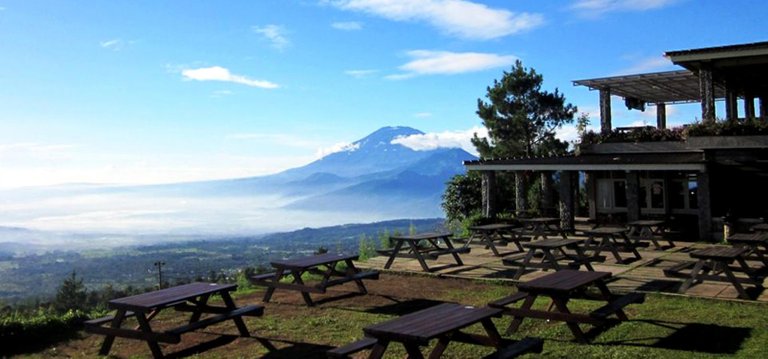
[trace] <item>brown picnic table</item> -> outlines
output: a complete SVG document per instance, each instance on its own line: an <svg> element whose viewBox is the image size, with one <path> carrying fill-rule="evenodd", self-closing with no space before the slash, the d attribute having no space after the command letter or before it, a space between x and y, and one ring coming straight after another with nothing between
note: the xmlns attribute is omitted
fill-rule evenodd
<svg viewBox="0 0 768 359"><path fill-rule="evenodd" d="M510 258L503 259L503 263L510 266L515 266L519 267L512 278L519 279L525 272L527 268L550 269L557 271L564 269L559 263L559 261L566 260L571 261L567 264L569 268L578 269L581 265L585 266L588 271L595 271L590 262L592 258L586 255L586 254L579 244L583 241L579 239L570 239L550 238L523 244L528 250L524 257ZM541 255L541 262L532 262L537 254ZM567 253L566 249L573 251L573 253Z"/></svg>
<svg viewBox="0 0 768 359"><path fill-rule="evenodd" d="M522 228L514 230L520 237L528 235L531 236L531 240L535 240L541 237L545 239L552 235L558 235L565 239L567 238L566 234L560 226L560 219L555 217L535 217L531 218L518 218L518 220L523 226Z"/></svg>
<svg viewBox="0 0 768 359"><path fill-rule="evenodd" d="M586 249L594 249L593 257L599 257L602 250L607 250L611 252L618 263L626 263L629 259L623 259L619 253L619 250L631 252L636 260L642 258L636 248L638 244L631 240L627 235L628 229L623 227L599 227L583 231L584 235L588 236L585 246ZM595 240L599 237L599 241Z"/></svg>
<svg viewBox="0 0 768 359"><path fill-rule="evenodd" d="M500 256L502 255L498 250L494 242L498 241L501 244L505 245L509 242L514 243L521 253L525 250L521 245L519 237L514 235L512 230L519 226L511 224L495 223L493 224L480 225L468 227L472 234L465 244L465 247L469 245L473 239L480 239L485 246L490 249L495 256Z"/></svg>
<svg viewBox="0 0 768 359"><path fill-rule="evenodd" d="M757 224L751 227L751 231L752 230L756 232L768 232L768 223L759 223L761 224Z"/></svg>
<svg viewBox="0 0 768 359"><path fill-rule="evenodd" d="M362 279L378 279L380 274L376 271L360 271L352 262L360 257L355 254L324 253L326 254L315 255L283 260L272 261L271 266L275 268L275 272L257 275L250 278L252 283L268 287L263 298L263 302L269 302L276 288L300 291L305 302L309 306L313 307L314 303L309 293L325 293L328 287L339 285L352 281L356 283L359 293L366 294L367 290ZM306 284L301 277L305 272L323 276L321 280L317 285ZM289 284L281 281L289 276L293 279ZM337 268L340 263L346 264L344 269Z"/></svg>
<svg viewBox="0 0 768 359"><path fill-rule="evenodd" d="M586 341L586 337L579 326L580 322L598 326L603 326L611 321L610 316L615 315L618 320L629 320L622 308L633 303L643 303L644 295L640 293L632 293L622 296L616 296L611 293L606 284L606 280L612 276L611 272L597 272L581 271L565 269L527 282L518 283L518 293L489 303L489 306L504 309L504 314L515 317L507 330L507 334L516 332L525 318L533 318L565 322L578 341ZM567 305L574 295L593 285L597 287L600 293L600 299L606 302L605 305L587 314L573 313ZM550 308L555 311L532 309L535 299L540 296L549 296L553 302ZM522 300L523 304L518 308L508 306Z"/></svg>
<svg viewBox="0 0 768 359"><path fill-rule="evenodd" d="M736 233L731 235L727 238L727 242L732 245L738 247L745 247L750 251L745 254L745 259L747 255L752 254L765 265L768 265L768 258L766 258L765 253L768 252L768 233L762 232L758 232L754 233Z"/></svg>
<svg viewBox="0 0 768 359"><path fill-rule="evenodd" d="M426 259L437 259L439 256L451 254L457 265L464 265L458 253L470 253L470 248L465 246L459 247L454 247L451 241L452 233L442 232L427 232L419 234L402 236L391 236L390 239L394 244L393 248L389 250L379 250L380 254L390 255L383 269L389 269L392 265L395 259L399 257L417 259L423 270L427 272L432 271L426 263Z"/></svg>
<svg viewBox="0 0 768 359"><path fill-rule="evenodd" d="M626 223L629 229L628 236L630 239L637 240L650 240L656 249L663 249L663 246L660 245L658 241L662 237L666 222L662 220L638 220ZM674 244L670 239L666 239L670 246L674 248Z"/></svg>
<svg viewBox="0 0 768 359"><path fill-rule="evenodd" d="M99 352L100 355L108 355L115 338L119 337L146 341L154 358L163 358L163 353L158 343L180 343L182 334L203 328L227 320L233 320L241 336L246 337L251 336L241 316L262 316L264 307L257 305L237 307L229 293L238 287L233 284L224 284L197 282L188 284L112 300L108 304L109 308L116 310L116 315L90 320L85 323L85 331L92 333L101 334L106 336ZM178 311L188 312L192 313L188 323L175 328L159 331L152 328L150 322L158 313L167 308L173 308ZM221 296L225 306L210 306L207 301L214 295ZM137 328L123 328L124 320L134 316L138 323ZM203 314L216 314L202 319Z"/></svg>
<svg viewBox="0 0 768 359"><path fill-rule="evenodd" d="M332 350L328 354L332 357L345 357L354 352L371 348L369 358L382 358L390 343L395 342L401 343L405 348L409 358L424 358L420 348L429 345L430 341L437 339L437 343L429 354L429 358L439 358L444 352L452 341L495 347L504 353L504 357L509 357L528 352L541 352L543 343L540 339L528 338L518 341L503 339L490 318L501 316L502 309L486 307L480 308L453 303L444 303L420 311L404 315L400 317L364 328L366 339ZM486 334L472 334L466 333L462 330L478 323L482 325Z"/></svg>
<svg viewBox="0 0 768 359"><path fill-rule="evenodd" d="M727 282L734 286L742 299L751 299L741 284L750 284L762 289L762 280L755 269L749 267L745 260L746 254L750 252L750 248L742 247L713 246L691 252L689 256L697 261L685 262L664 270L664 274L669 277L685 278L686 279L679 289L679 293L684 293L693 285L707 280L712 281ZM734 272L742 272L746 274L747 278L736 276ZM688 268L692 268L690 272L682 272ZM731 266L735 261L737 266Z"/></svg>

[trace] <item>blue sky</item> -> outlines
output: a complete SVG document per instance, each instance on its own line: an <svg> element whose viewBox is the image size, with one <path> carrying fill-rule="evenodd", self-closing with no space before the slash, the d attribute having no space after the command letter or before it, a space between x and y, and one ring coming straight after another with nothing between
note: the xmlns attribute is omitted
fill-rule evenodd
<svg viewBox="0 0 768 359"><path fill-rule="evenodd" d="M0 188L76 182L101 183L156 183L263 175L306 164L385 125L408 125L429 134L407 142L417 148L464 145L481 124L475 113L478 98L517 58L544 75L546 90L558 89L583 112L597 113L598 94L572 85L571 80L677 69L661 56L666 51L767 40L765 20L768 2L757 0L566 0L554 1L407 0L77 1L0 0ZM654 110L626 112L616 98L614 124L655 123ZM690 122L698 115L698 105L667 107L671 125ZM562 135L569 139L573 131L566 128Z"/></svg>

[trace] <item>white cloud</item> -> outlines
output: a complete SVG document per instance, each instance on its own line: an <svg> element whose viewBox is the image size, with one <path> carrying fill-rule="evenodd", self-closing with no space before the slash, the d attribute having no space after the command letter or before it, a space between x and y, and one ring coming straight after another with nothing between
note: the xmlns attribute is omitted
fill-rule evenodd
<svg viewBox="0 0 768 359"><path fill-rule="evenodd" d="M570 7L580 13L580 15L590 17L596 17L609 12L632 11L643 11L661 8L672 5L680 0L578 0Z"/></svg>
<svg viewBox="0 0 768 359"><path fill-rule="evenodd" d="M417 151L433 150L439 148L461 148L470 153L477 155L477 152L471 140L476 132L479 137L487 137L487 129L481 126L477 126L466 130L456 131L447 131L436 133L417 134L408 136L398 137L391 142L394 144L400 144Z"/></svg>
<svg viewBox="0 0 768 359"><path fill-rule="evenodd" d="M517 57L510 55L501 55L489 53L478 53L472 52L460 53L443 51L415 50L407 52L407 55L414 59L398 68L405 73L386 76L387 79L396 80L405 79L421 75L456 74L481 71L501 67L505 67L514 63Z"/></svg>
<svg viewBox="0 0 768 359"><path fill-rule="evenodd" d="M366 70L349 70L345 71L345 74L358 79L365 78L378 72L378 70L368 69L364 69Z"/></svg>
<svg viewBox="0 0 768 359"><path fill-rule="evenodd" d="M332 27L339 30L350 31L361 30L362 28L362 23L358 22L351 21L347 22L335 22L331 24Z"/></svg>
<svg viewBox="0 0 768 359"><path fill-rule="evenodd" d="M413 117L420 118L428 118L433 116L433 114L429 112L418 112L413 115Z"/></svg>
<svg viewBox="0 0 768 359"><path fill-rule="evenodd" d="M186 79L190 80L205 81L218 81L231 82L259 88L270 89L278 88L280 86L268 81L251 79L241 75L232 74L228 69L218 66L214 66L210 67L193 69L186 69L181 71L182 76Z"/></svg>
<svg viewBox="0 0 768 359"><path fill-rule="evenodd" d="M329 155L335 153L348 151L349 152L353 152L359 148L359 144L352 143L346 142L341 142L333 145L329 147L321 148L317 150L316 155L317 158L321 158Z"/></svg>
<svg viewBox="0 0 768 359"><path fill-rule="evenodd" d="M542 14L516 13L503 9L490 8L486 5L464 0L423 0L419 1L407 0L325 0L325 2L344 10L357 11L385 18L394 21L402 21L425 22L438 29L448 35L466 39L485 40L498 38L514 34L540 26L544 22Z"/></svg>
<svg viewBox="0 0 768 359"><path fill-rule="evenodd" d="M271 43L272 47L276 49L281 51L290 46L290 42L285 35L285 30L282 26L271 24L270 25L260 26L253 26L252 29L254 32L260 35Z"/></svg>
<svg viewBox="0 0 768 359"><path fill-rule="evenodd" d="M99 43L101 47L110 50L115 51L119 51L123 49L125 47L126 43L121 39L109 39L111 40L106 40Z"/></svg>

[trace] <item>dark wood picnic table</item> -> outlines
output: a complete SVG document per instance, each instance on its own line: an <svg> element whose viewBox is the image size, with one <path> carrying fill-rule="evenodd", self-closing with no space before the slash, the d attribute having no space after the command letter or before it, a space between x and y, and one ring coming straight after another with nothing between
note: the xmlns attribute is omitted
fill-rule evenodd
<svg viewBox="0 0 768 359"><path fill-rule="evenodd" d="M580 245L582 239L565 239L554 238L550 239L545 239L523 244L524 247L528 248L528 252L521 258L509 258L503 259L503 263L507 265L519 267L512 278L519 279L525 272L527 268L549 269L553 269L557 271L564 269L558 262L562 260L569 260L568 268L578 269L582 264L590 271L595 271L590 262L591 257L588 257ZM532 262L536 254L540 254L542 257L540 262ZM573 251L573 253L566 253L566 249Z"/></svg>
<svg viewBox="0 0 768 359"><path fill-rule="evenodd" d="M420 347L427 346L431 340L437 339L437 343L430 353L428 358L439 358L444 352L452 341L467 343L498 348L507 347L507 351L519 354L527 352L540 352L542 347L542 340L529 338L520 341L506 340L501 337L490 318L500 316L502 310L488 307L479 308L453 303L445 303L381 323L366 327L363 330L367 338L361 342L366 347L371 348L370 358L382 358L390 343L395 342L401 343L405 348L409 358L423 358ZM486 334L471 334L463 332L462 329L480 323ZM344 352L344 348L336 352ZM361 349L359 344L355 349Z"/></svg>
<svg viewBox="0 0 768 359"><path fill-rule="evenodd" d="M766 258L765 253L768 252L768 233L764 232L758 232L754 233L737 233L730 235L727 239L728 243L734 246L747 248L749 252L745 254L745 259L747 255L752 254L765 265L768 265L768 258Z"/></svg>
<svg viewBox="0 0 768 359"><path fill-rule="evenodd" d="M251 336L241 316L262 316L264 307L258 305L236 306L229 292L236 290L238 285L196 282L137 295L111 300L108 304L109 308L116 310L116 315L90 320L85 323L85 331L92 333L106 335L100 350L99 355L108 355L114 341L115 337L145 340L155 358L163 358L163 353L158 343L179 343L182 334L203 328L227 320L233 320L241 336L246 337ZM161 310L174 307L177 311L192 312L189 323L172 329L155 331L149 323ZM134 316L139 324L137 328L121 328L125 320ZM207 301L214 295L220 296L225 306L210 306ZM203 314L216 314L202 319ZM110 324L106 328L103 324Z"/></svg>
<svg viewBox="0 0 768 359"><path fill-rule="evenodd" d="M750 250L746 247L713 246L691 252L689 256L697 261L693 262L684 262L664 270L664 274L669 277L685 278L686 279L679 289L679 293L684 293L693 285L707 280L712 281L727 282L734 286L742 299L751 299L742 284L750 284L762 289L762 279L756 270L748 266L745 259ZM744 272L748 277L737 277L734 272ZM688 268L692 268L689 273L682 272ZM731 266L735 261L737 266Z"/></svg>
<svg viewBox="0 0 768 359"><path fill-rule="evenodd" d="M559 321L564 321L577 339L584 342L586 338L578 324L585 323L600 326L607 324L610 320L610 316L615 315L618 320L628 320L622 308L632 303L642 303L645 295L638 293L632 293L622 296L614 296L607 287L606 280L611 277L611 272L594 272L571 270L566 269L526 282L518 283L518 293L489 303L489 306L505 309L505 314L515 317L507 330L507 334L517 331L525 318L532 318ZM580 314L571 312L567 305L574 295L583 291L590 286L596 286L600 293L600 300L607 302L605 305L587 314ZM532 309L535 299L541 295L550 297L552 301L550 308L556 311ZM508 306L523 299L523 304L518 308Z"/></svg>
<svg viewBox="0 0 768 359"><path fill-rule="evenodd" d="M619 253L619 249L631 252L636 260L642 258L636 248L638 244L631 240L627 235L628 229L623 227L598 227L583 231L588 238L585 244L585 249L594 249L593 257L598 257L603 250L607 250L611 252L618 263L626 263L628 259L623 259ZM595 241L597 237L600 241Z"/></svg>
<svg viewBox="0 0 768 359"><path fill-rule="evenodd" d="M662 220L638 220L626 223L629 229L628 236L630 239L637 240L650 240L656 249L664 249L657 240L662 238L663 233L666 222ZM674 244L671 240L667 239L670 247L674 247Z"/></svg>
<svg viewBox="0 0 768 359"><path fill-rule="evenodd" d="M275 272L257 275L250 278L252 283L268 287L263 299L264 302L269 302L276 288L300 291L305 302L309 306L313 307L314 303L309 293L325 293L328 287L339 285L352 281L356 283L359 293L366 294L367 290L362 279L378 279L380 274L376 271L362 271L356 267L353 261L360 257L356 254L348 254L327 253L315 255L283 260L272 261L271 266L275 268ZM323 276L319 284L313 285L305 284L301 276L305 273L311 273ZM292 281L288 283L281 282L282 278L292 277ZM344 263L345 267L342 271L338 267L339 263Z"/></svg>
<svg viewBox="0 0 768 359"><path fill-rule="evenodd" d="M451 254L457 265L464 265L458 253L470 253L470 248L465 246L459 247L454 247L451 241L452 233L442 232L427 232L419 234L402 236L391 236L390 240L394 242L394 247L390 250L382 250L378 252L389 256L384 268L389 269L397 257L412 258L417 259L423 270L427 272L431 271L425 259L437 259L439 256Z"/></svg>
<svg viewBox="0 0 768 359"><path fill-rule="evenodd" d="M531 218L518 218L518 220L523 225L522 229L516 230L520 236L530 235L532 240L535 240L541 237L545 239L552 235L558 235L565 239L567 238L566 234L560 226L560 219L555 217L535 217Z"/></svg>
<svg viewBox="0 0 768 359"><path fill-rule="evenodd" d="M768 232L768 223L759 223L761 224L757 224L751 227L751 231L752 230L756 232Z"/></svg>
<svg viewBox="0 0 768 359"><path fill-rule="evenodd" d="M465 244L465 247L469 245L473 239L477 238L489 248L495 256L499 256L503 255L498 250L494 242L498 241L505 246L509 241L516 245L520 252L525 251L521 245L519 237L514 235L512 230L519 226L511 224L496 223L494 224L479 225L468 227L472 234Z"/></svg>

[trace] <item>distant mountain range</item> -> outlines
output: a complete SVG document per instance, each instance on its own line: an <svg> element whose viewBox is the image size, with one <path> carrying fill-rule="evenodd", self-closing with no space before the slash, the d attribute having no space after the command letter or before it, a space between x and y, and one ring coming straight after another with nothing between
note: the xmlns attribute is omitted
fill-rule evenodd
<svg viewBox="0 0 768 359"><path fill-rule="evenodd" d="M172 232L181 233L264 233L316 226L327 226L348 223L364 223L395 219L437 218L445 216L440 205L446 182L453 176L465 172L462 161L477 159L471 154L457 147L418 151L394 142L397 138L424 133L409 127L384 127L355 142L342 151L331 154L309 164L272 175L237 179L137 186L73 185L26 189L0 192L0 200L24 211L7 211L0 218L0 225L40 229L101 231L160 233Z"/></svg>

